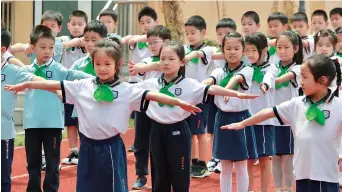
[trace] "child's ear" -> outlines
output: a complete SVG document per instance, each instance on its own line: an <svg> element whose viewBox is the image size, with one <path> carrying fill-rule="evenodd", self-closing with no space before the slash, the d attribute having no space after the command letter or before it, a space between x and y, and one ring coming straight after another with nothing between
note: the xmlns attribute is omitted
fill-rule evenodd
<svg viewBox="0 0 342 192"><path fill-rule="evenodd" d="M159 24L159 20L157 20L159 19L155 20L155 24L158 25Z"/></svg>
<svg viewBox="0 0 342 192"><path fill-rule="evenodd" d="M67 23L67 29L70 31L71 24L69 23ZM60 30L61 30L61 29L60 28Z"/></svg>
<svg viewBox="0 0 342 192"><path fill-rule="evenodd" d="M327 85L329 80L328 77L324 76L321 76L318 80L318 81L320 84Z"/></svg>
<svg viewBox="0 0 342 192"><path fill-rule="evenodd" d="M58 30L59 33L62 29L62 25L61 25L59 26L58 27L59 32Z"/></svg>
<svg viewBox="0 0 342 192"><path fill-rule="evenodd" d="M297 44L294 48L294 52L297 53L299 50L299 46Z"/></svg>
<svg viewBox="0 0 342 192"><path fill-rule="evenodd" d="M206 35L206 29L204 29L201 31L201 35L204 35L202 36Z"/></svg>
<svg viewBox="0 0 342 192"><path fill-rule="evenodd" d="M268 47L265 47L262 51L262 55L266 55L268 50Z"/></svg>
<svg viewBox="0 0 342 192"><path fill-rule="evenodd" d="M260 28L260 23L256 25L257 27L257 32Z"/></svg>
<svg viewBox="0 0 342 192"><path fill-rule="evenodd" d="M35 46L31 44L29 45L30 49L33 49L31 50L35 51Z"/></svg>
<svg viewBox="0 0 342 192"><path fill-rule="evenodd" d="M7 50L5 46L1 46L1 54L4 54Z"/></svg>
<svg viewBox="0 0 342 192"><path fill-rule="evenodd" d="M284 24L283 26L284 30L287 30L289 26L288 24Z"/></svg>

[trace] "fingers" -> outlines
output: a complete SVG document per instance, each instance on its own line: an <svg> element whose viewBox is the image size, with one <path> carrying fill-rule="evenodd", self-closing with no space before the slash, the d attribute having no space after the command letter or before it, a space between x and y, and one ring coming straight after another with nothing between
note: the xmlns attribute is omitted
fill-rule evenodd
<svg viewBox="0 0 342 192"><path fill-rule="evenodd" d="M228 129L228 125L224 125L226 126L221 126L221 129Z"/></svg>

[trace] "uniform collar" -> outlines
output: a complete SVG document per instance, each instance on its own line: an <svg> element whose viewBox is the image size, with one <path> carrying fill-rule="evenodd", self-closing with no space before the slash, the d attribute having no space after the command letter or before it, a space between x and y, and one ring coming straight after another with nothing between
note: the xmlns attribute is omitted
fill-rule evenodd
<svg viewBox="0 0 342 192"><path fill-rule="evenodd" d="M105 83L103 84L107 84L111 86L109 87L114 87L120 84L121 83L120 78L116 75L115 75L113 80ZM95 77L94 82L96 84L102 84L100 81L99 77Z"/></svg>
<svg viewBox="0 0 342 192"><path fill-rule="evenodd" d="M328 93L320 100L315 103L325 102L323 103L329 103L333 100L334 96L334 95L330 89L328 89ZM303 102L308 102L313 103L309 96L305 96L303 99Z"/></svg>
<svg viewBox="0 0 342 192"><path fill-rule="evenodd" d="M265 68L270 66L269 62L266 61L260 64L261 65L252 64L252 66L257 66L258 67Z"/></svg>
<svg viewBox="0 0 342 192"><path fill-rule="evenodd" d="M228 67L228 62L226 62L224 69L224 71L229 71L231 73L235 71L238 71L244 67L244 65L243 61L240 61L240 63L237 67L232 70L231 71Z"/></svg>
<svg viewBox="0 0 342 192"><path fill-rule="evenodd" d="M167 82L164 78L164 72L159 79L159 82L164 84L167 85L171 83L172 82L175 84L177 84L183 80L185 78L182 76L183 75L179 73L178 76L173 79L169 82Z"/></svg>
<svg viewBox="0 0 342 192"><path fill-rule="evenodd" d="M49 67L53 62L54 61L53 58L50 58L48 61L41 65L38 66L40 66L44 66ZM36 58L34 61L35 62L33 63L38 65L37 62Z"/></svg>
<svg viewBox="0 0 342 192"><path fill-rule="evenodd" d="M189 46L190 50L194 51L198 51L199 50L205 46L205 45L204 41L202 44L195 49L194 49L193 45L191 45Z"/></svg>

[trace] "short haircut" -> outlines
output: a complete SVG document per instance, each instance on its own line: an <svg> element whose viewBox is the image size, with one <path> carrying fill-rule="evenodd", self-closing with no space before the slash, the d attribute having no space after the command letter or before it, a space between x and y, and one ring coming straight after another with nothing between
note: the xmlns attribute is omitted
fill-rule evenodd
<svg viewBox="0 0 342 192"><path fill-rule="evenodd" d="M101 18L103 16L110 16L113 20L115 22L119 21L118 20L118 16L116 12L111 9L106 9L100 13L99 18Z"/></svg>
<svg viewBox="0 0 342 192"><path fill-rule="evenodd" d="M279 20L282 24L283 25L288 24L288 18L284 13L280 12L275 12L271 14L268 18L267 22L269 23L271 21L275 20Z"/></svg>
<svg viewBox="0 0 342 192"><path fill-rule="evenodd" d="M57 11L51 10L47 10L49 11L45 11L42 16L41 23L42 24L44 20L53 20L57 22L58 26L61 26L62 24L63 17L61 13Z"/></svg>
<svg viewBox="0 0 342 192"><path fill-rule="evenodd" d="M9 47L11 43L11 35L9 31L5 29L1 29L1 47L5 47L6 49L6 51Z"/></svg>
<svg viewBox="0 0 342 192"><path fill-rule="evenodd" d="M224 18L222 19L218 22L216 26L216 31L219 28L229 28L234 30L235 32L236 30L236 24L234 20L230 18Z"/></svg>
<svg viewBox="0 0 342 192"><path fill-rule="evenodd" d="M146 6L140 10L138 14L138 20L140 23L140 20L143 16L147 16L151 17L155 22L158 18L157 19L157 15L156 11L152 8L148 6Z"/></svg>
<svg viewBox="0 0 342 192"><path fill-rule="evenodd" d="M202 19L204 18L198 15L195 15L191 17L185 22L185 24L183 25L188 26L193 26L199 30L202 31L204 29L206 29L206 23L204 19Z"/></svg>
<svg viewBox="0 0 342 192"><path fill-rule="evenodd" d="M342 8L338 7L337 7L333 9L332 9L329 14L330 17L333 15L337 14L341 16L342 16Z"/></svg>
<svg viewBox="0 0 342 192"><path fill-rule="evenodd" d="M307 25L308 23L308 18L306 14L307 13L301 12L296 12L298 13L293 14L290 20L291 20L291 23L297 21L304 21Z"/></svg>
<svg viewBox="0 0 342 192"><path fill-rule="evenodd" d="M87 32L94 32L99 34L101 36L99 37L105 38L107 35L107 29L103 23L97 20L93 20L88 23L84 29L84 35Z"/></svg>
<svg viewBox="0 0 342 192"><path fill-rule="evenodd" d="M253 21L257 24L261 23L260 22L260 19L258 14L254 11L248 11L244 13L242 17L242 18L246 17L250 17L249 18L253 19Z"/></svg>
<svg viewBox="0 0 342 192"><path fill-rule="evenodd" d="M154 26L147 31L147 37L153 36L158 37L159 37L164 40L168 40L167 39L171 40L171 34L170 30L166 27L162 25L156 25Z"/></svg>
<svg viewBox="0 0 342 192"><path fill-rule="evenodd" d="M77 10L73 11L69 17L69 23L72 17L81 17L86 21L84 22L88 23L88 17L86 13L80 10Z"/></svg>
<svg viewBox="0 0 342 192"><path fill-rule="evenodd" d="M312 17L317 16L323 16L324 20L324 21L328 21L328 17L326 12L323 10L318 9L320 10L316 10L312 13L311 20L312 18Z"/></svg>
<svg viewBox="0 0 342 192"><path fill-rule="evenodd" d="M45 38L50 39L54 41L55 41L55 37L54 37L50 28L46 26L42 25L37 25L32 31L30 35L30 44L35 45L39 39Z"/></svg>

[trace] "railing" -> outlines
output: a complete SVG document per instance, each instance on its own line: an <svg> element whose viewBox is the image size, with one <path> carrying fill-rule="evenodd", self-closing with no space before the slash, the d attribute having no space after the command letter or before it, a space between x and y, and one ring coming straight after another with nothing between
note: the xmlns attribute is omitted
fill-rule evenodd
<svg viewBox="0 0 342 192"><path fill-rule="evenodd" d="M14 3L13 1L3 0L1 2L1 21L4 28L8 29L11 33L13 32L14 24Z"/></svg>

